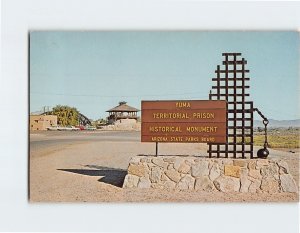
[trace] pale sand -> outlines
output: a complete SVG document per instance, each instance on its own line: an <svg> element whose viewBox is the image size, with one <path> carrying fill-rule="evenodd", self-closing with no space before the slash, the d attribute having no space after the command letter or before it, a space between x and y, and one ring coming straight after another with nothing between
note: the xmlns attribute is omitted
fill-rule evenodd
<svg viewBox="0 0 300 233"><path fill-rule="evenodd" d="M140 154L155 154L155 143L141 143L137 141L80 141L78 142L71 142L58 146L49 147L46 149L32 149L30 156L30 201L33 202L221 202L270 201L274 202L283 201L298 201L298 194L287 193L273 194L248 194L240 193L234 194L214 193L210 193L190 191L167 191L157 190L123 189L121 188L129 161L132 156ZM159 154L164 155L186 155L205 156L207 148L206 144L159 144ZM271 157L280 157L285 159L289 164L291 173L299 184L299 152L295 153L272 151ZM48 140L48 136L42 135L36 133L31 135L31 141ZM54 134L59 138L59 133Z"/></svg>

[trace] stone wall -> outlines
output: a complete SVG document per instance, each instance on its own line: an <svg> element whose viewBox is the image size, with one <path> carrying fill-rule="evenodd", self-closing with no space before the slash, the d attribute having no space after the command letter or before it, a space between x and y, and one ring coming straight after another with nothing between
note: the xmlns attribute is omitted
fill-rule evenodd
<svg viewBox="0 0 300 233"><path fill-rule="evenodd" d="M104 126L100 129L105 130L115 130L132 131L140 131L141 129L141 122L136 122L136 120L132 119L123 119L123 120L115 122L115 123L111 125ZM127 121L128 120L130 121Z"/></svg>
<svg viewBox="0 0 300 233"><path fill-rule="evenodd" d="M211 192L223 192L228 193L233 192L268 193L291 192L298 192L298 188L296 183L289 171L288 165L284 160L258 159L223 159L196 157L164 156L135 156L130 161L127 174L124 181L123 188L145 188L191 190Z"/></svg>

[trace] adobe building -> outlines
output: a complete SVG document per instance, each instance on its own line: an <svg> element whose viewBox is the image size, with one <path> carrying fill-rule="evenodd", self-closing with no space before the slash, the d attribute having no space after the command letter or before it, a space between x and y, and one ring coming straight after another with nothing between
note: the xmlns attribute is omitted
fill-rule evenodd
<svg viewBox="0 0 300 233"><path fill-rule="evenodd" d="M55 115L30 115L30 129L31 131L40 130L47 130L48 126L49 127L57 126L57 116Z"/></svg>
<svg viewBox="0 0 300 233"><path fill-rule="evenodd" d="M128 105L127 106L127 102L123 101L118 103L120 104L112 109L105 111L109 113L109 115L107 118L109 124L122 123L136 123L138 119L138 115L137 114L140 110L137 109Z"/></svg>

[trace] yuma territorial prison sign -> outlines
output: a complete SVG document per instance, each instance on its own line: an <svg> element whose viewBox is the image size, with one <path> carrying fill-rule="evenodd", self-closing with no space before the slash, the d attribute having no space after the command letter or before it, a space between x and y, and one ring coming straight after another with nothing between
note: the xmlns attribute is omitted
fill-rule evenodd
<svg viewBox="0 0 300 233"><path fill-rule="evenodd" d="M226 143L227 141L226 131L227 117L227 105L226 101L220 100L188 100L182 101L142 101L141 108L142 106L142 111L141 142L180 142L184 143L188 142L195 143Z"/></svg>

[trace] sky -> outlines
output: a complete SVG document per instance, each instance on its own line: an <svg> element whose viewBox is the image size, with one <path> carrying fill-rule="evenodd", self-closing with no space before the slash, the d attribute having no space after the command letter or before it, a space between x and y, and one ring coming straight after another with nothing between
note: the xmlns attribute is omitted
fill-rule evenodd
<svg viewBox="0 0 300 233"><path fill-rule="evenodd" d="M44 106L68 105L76 108L87 117L94 120L107 117L106 110L118 105L118 101L127 101L128 105L140 109L141 100L207 100L217 66L222 64L224 52L239 52L248 62L246 68L250 70L250 94L249 101L254 101L254 105L269 119L283 120L300 119L300 114L299 97L300 99L299 60L300 47L299 32L285 31L279 32L222 31L218 32L210 31L83 31L32 31L30 35L30 112L40 111ZM256 113L255 119L261 119Z"/></svg>

